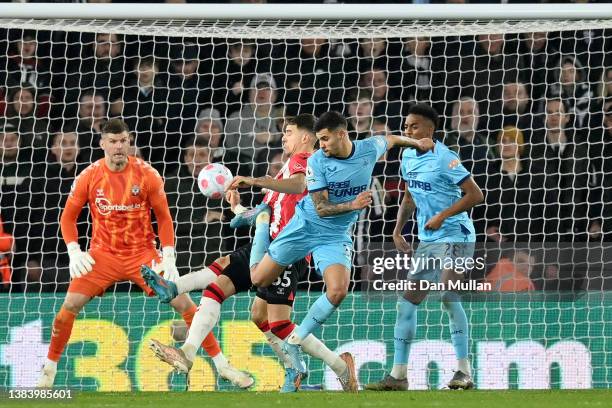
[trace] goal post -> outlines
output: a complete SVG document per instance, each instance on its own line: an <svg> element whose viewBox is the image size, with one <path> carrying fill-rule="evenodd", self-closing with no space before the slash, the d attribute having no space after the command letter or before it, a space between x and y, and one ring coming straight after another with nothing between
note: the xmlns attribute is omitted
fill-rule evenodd
<svg viewBox="0 0 612 408"><path fill-rule="evenodd" d="M99 156L100 123L111 117L123 117L133 130L135 151L162 173L176 228L178 265L181 274L199 267L249 241L249 231L229 229L229 207L218 200L205 200L194 183L195 172L209 162L221 162L236 174L256 176L276 175L284 159L281 136L287 116L338 110L348 118L351 140L389 133L400 134L408 106L418 101L432 105L441 116L437 138L456 151L483 191L486 199L471 212L478 234L477 253L485 262L483 269L470 275L474 282L492 284L494 293L465 299L471 334L470 353L478 389L612 387L612 318L610 243L612 231L612 4L468 4L464 5L330 4L0 4L0 243L14 240L14 246L0 247L0 338L0 387L33 387L46 353L53 319L62 304L68 282L66 249L59 230L59 216L77 173ZM170 342L173 311L127 286L118 285L87 305L76 322L72 339L59 365L56 385L86 390L123 391L180 390L185 379L170 373L146 348L150 337ZM361 214L354 231L352 283L346 300L318 335L332 349L354 353L360 384L380 380L392 362L396 292L378 293L377 280L397 281L397 265L376 270L394 256L392 235L403 190L398 151L391 151L378 164L372 181L373 205ZM258 329L248 320L253 292L236 296L224 302L218 336L231 363L256 375L256 390L277 390L284 372ZM446 316L435 296L419 307L417 335L408 367L411 389L444 388L456 364ZM299 323L322 290L321 278L312 270L299 287L293 318ZM217 380L208 358L198 354L190 389L211 391L229 388ZM308 385L339 390L333 372L312 358ZM244 195L243 205L255 205L262 198L258 190ZM85 216L79 222L83 248L91 228ZM408 241L416 241L416 228L411 221L404 231Z"/></svg>

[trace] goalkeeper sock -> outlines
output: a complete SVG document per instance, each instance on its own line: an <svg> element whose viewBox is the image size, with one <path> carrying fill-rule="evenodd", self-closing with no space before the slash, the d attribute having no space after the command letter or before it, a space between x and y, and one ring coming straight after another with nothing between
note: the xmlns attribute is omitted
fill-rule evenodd
<svg viewBox="0 0 612 408"><path fill-rule="evenodd" d="M295 335L301 340L305 339L310 334L317 329L333 314L337 307L330 302L325 293L320 296L310 308L305 318L295 331Z"/></svg>
<svg viewBox="0 0 612 408"><path fill-rule="evenodd" d="M206 336L211 334L211 330L218 322L220 314L221 304L225 298L223 291L213 282L205 291L198 308L195 314L185 343L181 348L189 360L193 361L200 345Z"/></svg>
<svg viewBox="0 0 612 408"><path fill-rule="evenodd" d="M291 366L291 365L286 355L282 350L282 340L275 335L271 332L269 324L267 320L257 326L263 333L272 349L282 363L285 368Z"/></svg>
<svg viewBox="0 0 612 408"><path fill-rule="evenodd" d="M196 290L202 290L212 283L216 279L218 275L209 268L205 267L203 269L186 274L177 279L175 283L177 288L178 294L187 293Z"/></svg>
<svg viewBox="0 0 612 408"><path fill-rule="evenodd" d="M451 339L456 354L457 360L467 359L468 355L468 323L466 314L461 302L459 294L447 291L442 294L443 305L449 316L450 325Z"/></svg>
<svg viewBox="0 0 612 408"><path fill-rule="evenodd" d="M55 318L53 322L51 340L48 352L48 359L57 362L60 358L69 340L75 319L77 315L62 306Z"/></svg>
<svg viewBox="0 0 612 408"><path fill-rule="evenodd" d="M269 220L271 215L267 212L261 212L256 219L256 228L250 254L249 266L252 268L259 263L267 251L270 244L270 227Z"/></svg>
<svg viewBox="0 0 612 408"><path fill-rule="evenodd" d="M201 344L202 347L210 357L214 357L221 354L221 349L218 342L216 338L212 332L209 332L206 336ZM186 312L181 315L189 328L191 327L194 317L197 311L197 307L195 305Z"/></svg>
<svg viewBox="0 0 612 408"><path fill-rule="evenodd" d="M322 360L333 370L336 375L341 376L345 371L347 367L346 363L335 353L328 348L322 341L312 334L311 334L301 341L301 346L304 352L311 356Z"/></svg>
<svg viewBox="0 0 612 408"><path fill-rule="evenodd" d="M391 376L397 379L404 379L407 375L407 366L409 355L411 345L416 332L417 314L417 306L402 297L397 301L397 316L394 331L394 363Z"/></svg>

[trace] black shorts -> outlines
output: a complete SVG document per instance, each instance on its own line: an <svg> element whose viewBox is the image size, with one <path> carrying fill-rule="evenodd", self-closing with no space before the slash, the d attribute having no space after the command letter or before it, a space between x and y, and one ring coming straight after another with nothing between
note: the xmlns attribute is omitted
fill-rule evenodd
<svg viewBox="0 0 612 408"><path fill-rule="evenodd" d="M298 262L288 267L281 277L268 287L264 288L257 288L257 296L271 304L282 304L292 306L298 283L306 275L308 268L308 264L304 258ZM232 281L237 293L247 291L253 287L250 274L250 269L249 265L251 248L252 244L250 243L237 249L229 255L230 259L230 263L224 270L222 274L226 276Z"/></svg>

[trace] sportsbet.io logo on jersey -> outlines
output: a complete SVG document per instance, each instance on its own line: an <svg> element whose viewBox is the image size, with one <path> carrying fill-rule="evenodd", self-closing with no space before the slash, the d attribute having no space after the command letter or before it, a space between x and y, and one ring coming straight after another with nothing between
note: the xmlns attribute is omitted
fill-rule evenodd
<svg viewBox="0 0 612 408"><path fill-rule="evenodd" d="M107 216L113 211L131 211L140 209L142 207L140 203L136 203L127 205L123 204L112 204L107 198L103 197L97 197L95 200L95 204L97 208L100 215Z"/></svg>
<svg viewBox="0 0 612 408"><path fill-rule="evenodd" d="M336 182L328 182L328 192L329 196L333 196L339 198L350 196L355 196L367 189L367 184L356 186L351 187L349 179L348 181Z"/></svg>

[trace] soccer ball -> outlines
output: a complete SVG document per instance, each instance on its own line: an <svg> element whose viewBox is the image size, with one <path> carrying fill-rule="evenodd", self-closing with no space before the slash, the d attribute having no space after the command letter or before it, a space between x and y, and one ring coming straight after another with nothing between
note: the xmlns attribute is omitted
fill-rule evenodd
<svg viewBox="0 0 612 408"><path fill-rule="evenodd" d="M198 175L198 186L201 192L206 196L213 199L221 199L225 189L230 183L233 178L231 171L221 164L217 163L212 163L203 168Z"/></svg>

